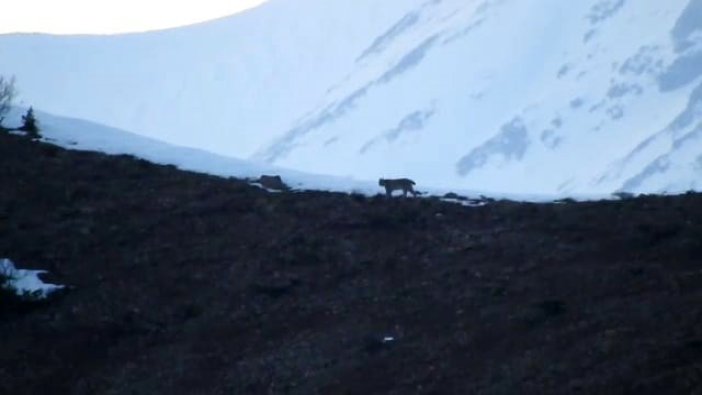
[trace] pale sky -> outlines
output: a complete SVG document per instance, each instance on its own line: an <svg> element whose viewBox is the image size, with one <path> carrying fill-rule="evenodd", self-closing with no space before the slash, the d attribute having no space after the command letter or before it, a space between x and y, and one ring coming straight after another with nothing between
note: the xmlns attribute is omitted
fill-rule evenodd
<svg viewBox="0 0 702 395"><path fill-rule="evenodd" d="M259 5L267 0L6 0L0 8L0 33L25 32L37 32L59 34L104 34L147 31L180 26L222 17Z"/></svg>

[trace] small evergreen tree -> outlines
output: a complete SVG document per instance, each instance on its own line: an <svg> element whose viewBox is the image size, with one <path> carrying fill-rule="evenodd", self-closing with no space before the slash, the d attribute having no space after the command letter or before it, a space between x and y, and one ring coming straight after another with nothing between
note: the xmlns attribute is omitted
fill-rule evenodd
<svg viewBox="0 0 702 395"><path fill-rule="evenodd" d="M34 108L30 107L27 112L22 118L23 124L19 129L26 132L28 137L32 139L37 139L42 137L39 133L38 121L34 115L33 109Z"/></svg>

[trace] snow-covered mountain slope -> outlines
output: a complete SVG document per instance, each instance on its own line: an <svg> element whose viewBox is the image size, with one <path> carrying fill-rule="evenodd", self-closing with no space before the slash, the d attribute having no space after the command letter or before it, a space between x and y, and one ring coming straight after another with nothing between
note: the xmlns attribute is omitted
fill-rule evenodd
<svg viewBox="0 0 702 395"><path fill-rule="evenodd" d="M325 91L342 77L347 65L363 50L367 38L391 24L400 10L387 2L372 0L337 1L319 0L278 0L224 19L182 28L138 34L103 36L0 35L0 74L15 74L23 102L48 112L92 121L181 145L191 146L238 157L248 157L274 136L283 132L322 97ZM362 27L370 31L359 34L359 22L348 15L363 15Z"/></svg>
<svg viewBox="0 0 702 395"><path fill-rule="evenodd" d="M556 0L272 0L260 8L233 17L191 27L154 33L107 37L0 36L0 73L17 75L25 100L45 110L99 121L170 141L237 156L246 156L299 170L372 179L382 176L410 176L421 185L533 193L608 192L621 189L642 192L680 191L702 188L702 0L586 0L575 2Z"/></svg>

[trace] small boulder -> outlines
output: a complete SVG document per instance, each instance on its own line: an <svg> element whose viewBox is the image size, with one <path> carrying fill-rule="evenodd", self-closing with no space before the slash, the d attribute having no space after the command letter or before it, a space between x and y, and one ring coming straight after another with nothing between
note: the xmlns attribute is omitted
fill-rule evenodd
<svg viewBox="0 0 702 395"><path fill-rule="evenodd" d="M261 175L258 181L262 187L266 189L283 191L285 190L289 190L289 187L284 183L279 175Z"/></svg>

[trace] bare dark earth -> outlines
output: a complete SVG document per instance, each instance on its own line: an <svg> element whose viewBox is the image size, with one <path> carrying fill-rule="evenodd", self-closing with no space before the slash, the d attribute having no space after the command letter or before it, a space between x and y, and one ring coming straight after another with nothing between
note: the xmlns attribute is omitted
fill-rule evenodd
<svg viewBox="0 0 702 395"><path fill-rule="evenodd" d="M14 309L0 301L0 394L395 394L628 393L702 393L702 196L646 197L616 202L549 204L494 203L475 209L429 199L386 199L317 192L271 194L241 182L190 173L129 158L68 151L0 133L0 253L26 268L49 269L46 280L70 285L75 288L50 303L33 309Z"/></svg>

